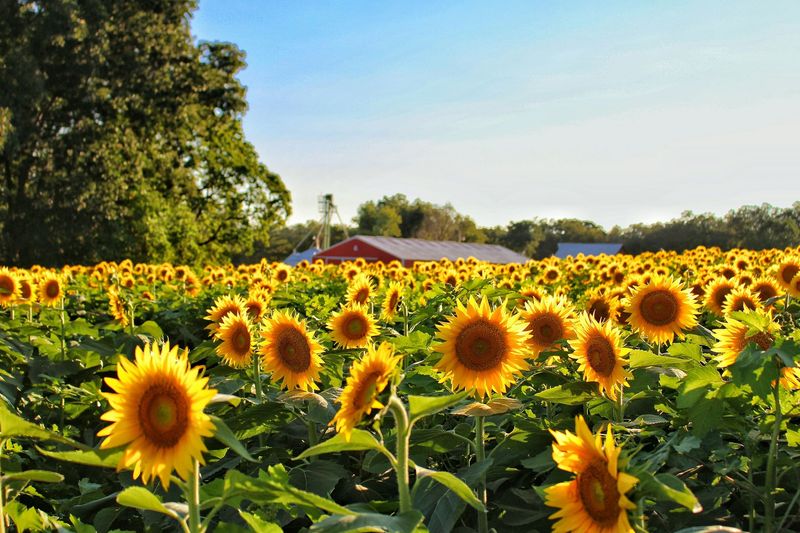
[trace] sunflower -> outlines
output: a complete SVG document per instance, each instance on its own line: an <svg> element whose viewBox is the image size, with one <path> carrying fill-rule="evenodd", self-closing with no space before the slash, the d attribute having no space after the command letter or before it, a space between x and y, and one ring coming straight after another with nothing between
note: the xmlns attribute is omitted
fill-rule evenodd
<svg viewBox="0 0 800 533"><path fill-rule="evenodd" d="M375 408L382 408L383 404L377 399L381 392L385 389L397 367L400 357L394 354L394 350L391 344L383 342L376 349L373 344L367 348L367 352L361 360L354 362L350 369L346 384L338 400L340 407L330 424L335 425L336 431L344 435L345 440L349 441L353 428L359 423L363 416L368 415Z"/></svg>
<svg viewBox="0 0 800 533"><path fill-rule="evenodd" d="M598 321L602 322L607 321L616 321L618 317L619 304L619 300L610 295L595 291L590 295L586 305L586 312Z"/></svg>
<svg viewBox="0 0 800 533"><path fill-rule="evenodd" d="M258 289L251 289L248 294L248 298L245 300L244 305L246 311L250 318L255 322L259 322L264 317L269 303L271 299L271 295L265 291Z"/></svg>
<svg viewBox="0 0 800 533"><path fill-rule="evenodd" d="M7 268L0 268L0 306L7 307L15 303L20 294L20 285L18 276Z"/></svg>
<svg viewBox="0 0 800 533"><path fill-rule="evenodd" d="M30 304L36 301L36 286L33 280L27 275L19 277L19 292L18 301L21 303L25 303Z"/></svg>
<svg viewBox="0 0 800 533"><path fill-rule="evenodd" d="M752 292L748 287L736 287L726 296L723 310L724 316L734 312L759 309L763 306L757 295Z"/></svg>
<svg viewBox="0 0 800 533"><path fill-rule="evenodd" d="M42 277L37 284L39 293L38 295L38 299L41 304L51 307L57 307L61 301L63 296L63 291L61 279L55 274L51 272L47 272Z"/></svg>
<svg viewBox="0 0 800 533"><path fill-rule="evenodd" d="M546 284L553 284L558 282L561 278L561 271L556 267L552 266L545 269L542 273L540 277L541 281Z"/></svg>
<svg viewBox="0 0 800 533"><path fill-rule="evenodd" d="M272 316L265 320L261 334L264 339L259 347L262 358L262 365L265 371L271 372L273 381L282 381L282 386L288 389L316 390L322 363L320 356L322 347L307 330L305 323L289 312L281 311L275 311Z"/></svg>
<svg viewBox="0 0 800 533"><path fill-rule="evenodd" d="M758 297L762 304L766 304L767 300L780 295L780 286L771 278L763 277L755 280L750 287L753 293Z"/></svg>
<svg viewBox="0 0 800 533"><path fill-rule="evenodd" d="M108 290L109 306L109 311L116 321L120 323L124 327L129 324L129 319L125 303L116 290Z"/></svg>
<svg viewBox="0 0 800 533"><path fill-rule="evenodd" d="M393 319L402 296L403 288L403 284L396 282L391 283L386 291L381 307L381 318L386 321L390 321Z"/></svg>
<svg viewBox="0 0 800 533"><path fill-rule="evenodd" d="M690 329L697 325L698 306L691 292L682 288L680 282L670 277L654 277L649 284L641 286L630 296L625 300L625 310L629 315L627 322L646 339L660 345L673 341L676 336L684 338L683 330Z"/></svg>
<svg viewBox="0 0 800 533"><path fill-rule="evenodd" d="M598 382L601 390L614 401L617 397L616 386L623 387L627 385L626 379L632 375L623 368L628 362L622 358L628 351L623 344L620 330L612 326L610 322L600 322L586 312L580 316L576 330L576 339L568 341L574 351L570 356L580 361L579 371L583 371L585 380Z"/></svg>
<svg viewBox="0 0 800 533"><path fill-rule="evenodd" d="M238 295L219 296L214 302L213 306L208 311L208 315L204 318L212 323L206 328L213 332L217 331L219 325L226 316L230 314L236 314L240 315L246 313L246 305L244 300Z"/></svg>
<svg viewBox="0 0 800 533"><path fill-rule="evenodd" d="M527 323L526 329L530 335L528 344L532 350L531 357L537 357L542 352L552 349L558 341L564 339L568 340L574 338L574 310L567 302L565 298L548 295L544 295L537 301L529 301L521 315Z"/></svg>
<svg viewBox="0 0 800 533"><path fill-rule="evenodd" d="M558 521L552 526L555 533L571 532L596 533L627 533L633 531L628 518L628 511L637 508L625 495L639 482L637 478L619 470L619 458L621 449L615 445L612 429L608 428L604 443L600 433L593 435L582 416L576 416L576 434L550 430L556 441L552 446L554 459L559 469L576 474L574 479L545 488L545 505L560 509L550 517Z"/></svg>
<svg viewBox="0 0 800 533"><path fill-rule="evenodd" d="M800 272L793 277L789 287L787 290L788 295L796 298L800 298Z"/></svg>
<svg viewBox="0 0 800 533"><path fill-rule="evenodd" d="M366 346L372 337L376 335L378 331L374 320L367 310L366 307L358 304L349 304L333 315L327 323L334 341L344 348L354 348Z"/></svg>
<svg viewBox="0 0 800 533"><path fill-rule="evenodd" d="M216 353L221 356L227 365L237 368L241 368L246 366L251 362L253 338L252 332L253 326L247 314L241 314L230 313L224 317L214 336L221 342L216 348Z"/></svg>
<svg viewBox="0 0 800 533"><path fill-rule="evenodd" d="M102 415L100 419L112 423L98 432L98 436L105 438L100 447L104 449L127 445L117 467L119 471L132 466L134 480L141 475L143 482L158 478L168 488L173 470L185 481L193 472L193 460L204 463L202 453L207 450L201 438L214 436L213 421L202 411L217 391L207 388L208 377L201 377L201 367L191 368L186 349L180 354L177 346L171 348L167 342L160 348L149 344L136 348L134 363L121 356L117 366L117 378L104 378L114 393L101 393L109 402L111 409Z"/></svg>
<svg viewBox="0 0 800 533"><path fill-rule="evenodd" d="M346 298L347 303L354 304L365 305L369 300L375 290L369 275L361 274L354 279L348 288Z"/></svg>
<svg viewBox="0 0 800 533"><path fill-rule="evenodd" d="M502 304L492 311L485 296L479 304L471 297L466 307L459 301L454 315L445 322L437 326L439 338L443 341L434 346L434 350L444 354L435 367L444 373L443 381L450 380L454 388L474 389L477 395L483 397L495 392L503 393L528 366L525 360L530 353L527 343L529 335L525 330L527 323L517 314L509 314Z"/></svg>
<svg viewBox="0 0 800 533"><path fill-rule="evenodd" d="M733 283L724 278L717 278L709 283L706 289L705 301L704 302L706 308L718 316L724 316L724 310L725 300L728 295L735 287Z"/></svg>
<svg viewBox="0 0 800 533"><path fill-rule="evenodd" d="M775 276L779 284L785 289L790 289L792 280L800 271L800 261L796 258L792 257L789 258L779 265L778 270Z"/></svg>
<svg viewBox="0 0 800 533"><path fill-rule="evenodd" d="M717 341L711 349L718 354L715 358L719 367L724 368L730 366L735 363L739 355L749 343L755 343L762 351L770 348L774 341L774 335L780 330L780 326L775 322L771 314L760 310L747 311L749 312L735 313L726 317L722 328L713 330Z"/></svg>

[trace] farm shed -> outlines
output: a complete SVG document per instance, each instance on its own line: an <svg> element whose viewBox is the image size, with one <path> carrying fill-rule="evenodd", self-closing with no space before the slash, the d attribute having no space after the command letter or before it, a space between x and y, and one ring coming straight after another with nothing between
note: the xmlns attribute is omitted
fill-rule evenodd
<svg viewBox="0 0 800 533"><path fill-rule="evenodd" d="M307 260L308 262L312 262L315 255L321 251L320 248L312 247L300 252L296 251L292 252L289 256L284 259L283 262L284 263L291 266L295 266L303 260Z"/></svg>
<svg viewBox="0 0 800 533"><path fill-rule="evenodd" d="M443 258L451 260L472 258L496 264L525 263L528 258L502 246L496 245L447 241L435 241L419 239L371 236L354 236L330 247L315 255L314 259L321 259L328 263L335 263L362 258L369 262L388 262L396 260L407 266L419 261L437 261Z"/></svg>
<svg viewBox="0 0 800 533"><path fill-rule="evenodd" d="M555 256L561 259L571 256L575 257L579 254L586 256L595 256L603 254L608 255L615 255L620 253L624 253L623 245L619 243L584 243L564 242L559 244Z"/></svg>

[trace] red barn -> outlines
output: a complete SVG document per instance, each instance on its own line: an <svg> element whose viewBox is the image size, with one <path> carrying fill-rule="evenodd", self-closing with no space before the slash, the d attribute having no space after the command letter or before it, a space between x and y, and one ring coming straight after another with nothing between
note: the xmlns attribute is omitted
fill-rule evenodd
<svg viewBox="0 0 800 533"><path fill-rule="evenodd" d="M436 261L445 258L453 261L460 258L465 259L473 257L479 260L497 264L524 263L529 258L499 245L445 241L435 241L419 239L370 236L354 236L330 247L316 254L313 259L321 259L328 263L336 264L346 261L361 258L369 262L389 262L393 260L399 261L406 267L418 261Z"/></svg>

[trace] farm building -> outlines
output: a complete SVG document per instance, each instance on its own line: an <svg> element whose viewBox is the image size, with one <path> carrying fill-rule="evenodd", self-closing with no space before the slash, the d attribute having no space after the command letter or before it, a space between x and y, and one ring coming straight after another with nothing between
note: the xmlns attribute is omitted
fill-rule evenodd
<svg viewBox="0 0 800 533"><path fill-rule="evenodd" d="M435 261L445 258L451 260L472 258L496 264L525 263L528 258L502 246L496 245L447 241L435 241L419 239L372 236L354 236L316 254L313 259L321 259L328 263L335 263L362 258L369 262L388 262L396 260L407 266L419 261Z"/></svg>
<svg viewBox="0 0 800 533"><path fill-rule="evenodd" d="M584 243L564 242L559 244L555 256L561 259L571 256L575 257L581 253L585 256L610 255L615 255L620 253L624 253L623 245L618 243Z"/></svg>

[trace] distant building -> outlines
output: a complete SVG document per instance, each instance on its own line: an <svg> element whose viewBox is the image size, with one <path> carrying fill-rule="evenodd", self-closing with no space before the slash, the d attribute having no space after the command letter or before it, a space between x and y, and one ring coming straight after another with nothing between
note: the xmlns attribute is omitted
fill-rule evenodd
<svg viewBox="0 0 800 533"><path fill-rule="evenodd" d="M523 263L527 261L527 257L499 245L468 243L449 241L435 241L419 239L372 236L354 236L316 254L313 259L321 259L328 263L335 263L362 258L369 262L388 262L396 260L407 266L419 261L436 261L445 258L453 261L460 258L465 259L472 257L479 260L496 264Z"/></svg>
<svg viewBox="0 0 800 533"><path fill-rule="evenodd" d="M555 256L561 259L571 256L575 257L579 254L586 256L595 256L603 254L610 255L615 255L620 253L624 253L623 245L618 243L583 243L566 242L559 243Z"/></svg>
<svg viewBox="0 0 800 533"><path fill-rule="evenodd" d="M308 261L309 263L313 261L314 256L321 251L320 248L312 247L300 252L295 251L282 261L284 263L291 266L295 266L299 263L304 260Z"/></svg>

